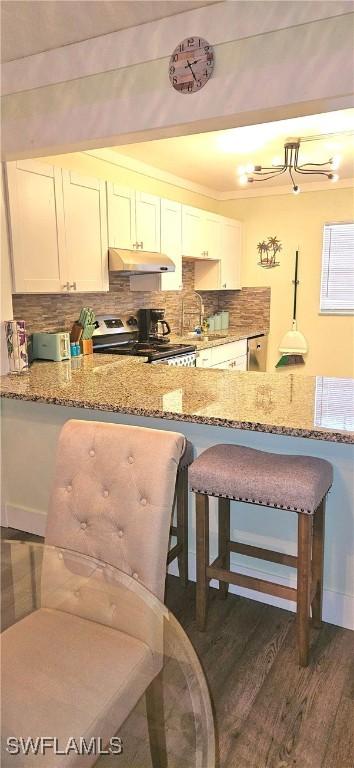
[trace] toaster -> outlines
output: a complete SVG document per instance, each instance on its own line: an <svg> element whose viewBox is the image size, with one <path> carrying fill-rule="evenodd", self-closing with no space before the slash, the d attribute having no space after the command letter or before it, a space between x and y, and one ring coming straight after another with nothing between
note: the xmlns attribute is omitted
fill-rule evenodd
<svg viewBox="0 0 354 768"><path fill-rule="evenodd" d="M32 336L32 359L41 359L55 361L60 361L70 359L70 337L69 332L60 332L35 332Z"/></svg>

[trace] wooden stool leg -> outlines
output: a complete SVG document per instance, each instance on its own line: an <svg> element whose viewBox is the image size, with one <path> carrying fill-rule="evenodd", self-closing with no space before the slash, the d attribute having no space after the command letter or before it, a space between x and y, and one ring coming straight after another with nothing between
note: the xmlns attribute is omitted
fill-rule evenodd
<svg viewBox="0 0 354 768"><path fill-rule="evenodd" d="M152 682L146 692L146 711L150 746L151 760L153 768L167 768L168 761L167 757L166 738L164 716L163 690L162 673L160 673Z"/></svg>
<svg viewBox="0 0 354 768"><path fill-rule="evenodd" d="M311 573L311 555L312 533L312 516L306 514L298 513L298 553L297 576L297 628L299 659L300 666L307 666L309 653L309 636Z"/></svg>
<svg viewBox="0 0 354 768"><path fill-rule="evenodd" d="M230 539L230 500L225 498L220 497L218 500L218 540L219 550L218 554L221 559L222 567L227 570L230 570L230 551L228 546ZM219 593L221 598L226 598L228 593L229 585L227 582L219 581Z"/></svg>
<svg viewBox="0 0 354 768"><path fill-rule="evenodd" d="M312 559L312 579L313 585L316 585L316 591L312 603L312 617L313 625L317 628L321 628L322 618L323 577L324 549L325 513L325 498L315 512L313 522L313 536Z"/></svg>
<svg viewBox="0 0 354 768"><path fill-rule="evenodd" d="M177 482L177 499L176 504L177 508L176 512L177 520L177 542L182 545L182 549L178 556L179 576L183 586L187 586L188 582L188 477L186 468L179 471Z"/></svg>
<svg viewBox="0 0 354 768"><path fill-rule="evenodd" d="M196 493L196 550L197 572L196 597L196 614L197 628L201 631L205 631L207 613L208 591L209 584L206 571L209 561L209 500L207 495Z"/></svg>

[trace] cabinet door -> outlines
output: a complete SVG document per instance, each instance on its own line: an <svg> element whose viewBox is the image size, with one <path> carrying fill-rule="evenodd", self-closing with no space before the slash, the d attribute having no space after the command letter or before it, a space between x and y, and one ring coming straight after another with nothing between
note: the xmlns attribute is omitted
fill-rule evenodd
<svg viewBox="0 0 354 768"><path fill-rule="evenodd" d="M218 260L222 258L221 237L223 220L221 216L207 212L205 212L202 218L202 229L203 245L204 257L207 259L213 259Z"/></svg>
<svg viewBox="0 0 354 768"><path fill-rule="evenodd" d="M70 290L83 292L108 291L108 254L107 231L107 216L105 186L105 182L93 178L83 177L71 171L62 170L63 185L66 253L66 271L70 285Z"/></svg>
<svg viewBox="0 0 354 768"><path fill-rule="evenodd" d="M144 251L160 252L161 248L160 223L160 198L156 196L141 192L136 192L136 233L137 247Z"/></svg>
<svg viewBox="0 0 354 768"><path fill-rule="evenodd" d="M65 249L61 169L36 161L18 161L7 165L7 176L14 284L14 292L19 293L42 293L59 292L65 289L66 278L63 273L62 258Z"/></svg>
<svg viewBox="0 0 354 768"><path fill-rule="evenodd" d="M212 366L212 349L206 348L208 349L200 350L199 352L196 359L196 367L207 368L213 367Z"/></svg>
<svg viewBox="0 0 354 768"><path fill-rule="evenodd" d="M186 206L182 206L182 252L185 257L192 257L201 259L205 258L205 252L207 247L205 244L205 235L203 239L203 211L194 207Z"/></svg>
<svg viewBox="0 0 354 768"><path fill-rule="evenodd" d="M221 251L220 276L220 290L241 289L240 269L241 265L242 237L242 223L235 220L229 219L224 219L221 229Z"/></svg>
<svg viewBox="0 0 354 768"><path fill-rule="evenodd" d="M131 249L136 246L135 207L135 191L129 188L119 185L107 182L107 198L108 220L108 243L109 247L116 248Z"/></svg>
<svg viewBox="0 0 354 768"><path fill-rule="evenodd" d="M175 264L175 272L161 275L161 290L181 290L183 286L182 283L182 243L181 204L168 200L163 199L161 202L161 252L170 257Z"/></svg>

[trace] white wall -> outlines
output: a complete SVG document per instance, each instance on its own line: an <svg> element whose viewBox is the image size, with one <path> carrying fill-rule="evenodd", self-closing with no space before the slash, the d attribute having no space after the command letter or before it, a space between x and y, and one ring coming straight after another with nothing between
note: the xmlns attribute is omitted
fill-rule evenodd
<svg viewBox="0 0 354 768"><path fill-rule="evenodd" d="M1 189L1 284L0 307L0 320L1 326L0 335L0 375L4 374L8 372L8 362L4 331L3 321L12 319L13 315L12 302L12 281L10 261L10 252L7 227L5 205L5 200L4 181L1 173L0 183Z"/></svg>
<svg viewBox="0 0 354 768"><path fill-rule="evenodd" d="M348 64L353 59L353 22L352 5L347 2L281 1L277 0L246 2L236 1L205 7L154 22L6 64L3 68L3 153L9 159L59 153L93 147L102 147L142 139L235 126L346 107L353 103L353 86L352 69ZM177 43L190 33L192 29L215 45L216 63L213 77L201 92L188 96L179 94L171 88L168 76L169 57Z"/></svg>

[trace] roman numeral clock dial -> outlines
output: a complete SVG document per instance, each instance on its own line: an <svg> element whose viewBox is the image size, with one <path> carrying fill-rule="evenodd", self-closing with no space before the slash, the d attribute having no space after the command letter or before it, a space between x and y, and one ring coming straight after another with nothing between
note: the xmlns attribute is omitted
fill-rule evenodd
<svg viewBox="0 0 354 768"><path fill-rule="evenodd" d="M171 57L169 67L169 74L171 85L178 91L183 94L188 94L193 93L201 89L207 82L212 74L214 66L214 54L213 47L204 39L196 36L184 39L175 49Z"/></svg>

